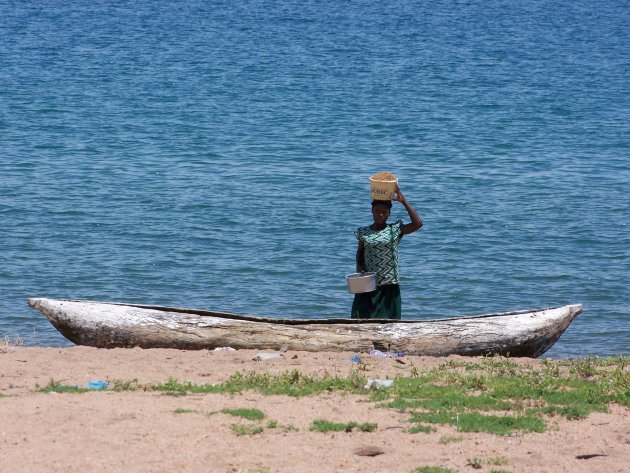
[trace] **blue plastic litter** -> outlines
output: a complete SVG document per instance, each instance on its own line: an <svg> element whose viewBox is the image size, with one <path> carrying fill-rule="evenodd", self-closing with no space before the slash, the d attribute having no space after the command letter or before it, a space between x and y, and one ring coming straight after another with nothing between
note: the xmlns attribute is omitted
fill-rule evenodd
<svg viewBox="0 0 630 473"><path fill-rule="evenodd" d="M359 363L360 361L360 356L357 354L356 354L352 356L351 361L355 363Z"/></svg>
<svg viewBox="0 0 630 473"><path fill-rule="evenodd" d="M90 381L84 386L88 389L97 390L102 390L107 388L109 383L108 381Z"/></svg>

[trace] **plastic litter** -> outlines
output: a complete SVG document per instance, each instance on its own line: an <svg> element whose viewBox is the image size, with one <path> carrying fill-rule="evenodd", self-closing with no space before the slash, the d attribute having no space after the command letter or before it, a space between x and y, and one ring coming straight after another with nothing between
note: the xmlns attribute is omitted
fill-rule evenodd
<svg viewBox="0 0 630 473"><path fill-rule="evenodd" d="M91 381L87 383L86 383L85 387L86 389L97 390L103 390L108 388L109 382L107 381L103 381L98 380L94 381Z"/></svg>
<svg viewBox="0 0 630 473"><path fill-rule="evenodd" d="M357 354L356 354L352 356L350 361L354 363L359 363L361 360L359 355Z"/></svg>
<svg viewBox="0 0 630 473"><path fill-rule="evenodd" d="M230 347L217 347L212 351L237 351L234 348Z"/></svg>
<svg viewBox="0 0 630 473"><path fill-rule="evenodd" d="M394 381L392 380L372 379L368 379L366 385L363 387L366 389L379 389L388 388L392 386Z"/></svg>
<svg viewBox="0 0 630 473"><path fill-rule="evenodd" d="M382 358L396 358L405 356L404 353L405 352L386 353L379 350L373 350L368 353L372 356Z"/></svg>
<svg viewBox="0 0 630 473"><path fill-rule="evenodd" d="M255 361L264 361L282 358L282 354L277 352L273 352L271 353L260 353L256 355L253 359Z"/></svg>

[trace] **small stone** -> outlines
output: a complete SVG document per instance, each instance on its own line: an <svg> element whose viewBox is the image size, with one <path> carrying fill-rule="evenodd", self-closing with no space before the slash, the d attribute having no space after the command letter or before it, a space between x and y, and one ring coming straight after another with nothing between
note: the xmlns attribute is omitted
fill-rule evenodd
<svg viewBox="0 0 630 473"><path fill-rule="evenodd" d="M369 456L371 457L380 455L386 453L381 448L374 446L363 446L354 450L354 453L359 456Z"/></svg>

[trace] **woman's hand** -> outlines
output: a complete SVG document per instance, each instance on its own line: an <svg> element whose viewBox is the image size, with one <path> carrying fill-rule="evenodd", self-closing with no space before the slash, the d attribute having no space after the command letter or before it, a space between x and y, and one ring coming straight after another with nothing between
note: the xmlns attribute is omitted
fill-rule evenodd
<svg viewBox="0 0 630 473"><path fill-rule="evenodd" d="M399 202L403 203L406 200L400 189L398 185L397 184L395 189L396 195L393 200Z"/></svg>

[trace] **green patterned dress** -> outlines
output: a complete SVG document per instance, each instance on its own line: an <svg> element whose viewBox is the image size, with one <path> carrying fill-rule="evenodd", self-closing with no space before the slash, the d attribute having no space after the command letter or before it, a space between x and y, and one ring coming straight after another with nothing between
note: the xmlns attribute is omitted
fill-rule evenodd
<svg viewBox="0 0 630 473"><path fill-rule="evenodd" d="M369 226L357 228L354 235L364 244L364 258L365 270L376 273L377 288L374 292L355 294L351 314L352 318L376 318L401 319L401 312L400 281L398 259L398 248L402 235L402 219L392 224L388 224L382 231L374 230Z"/></svg>

